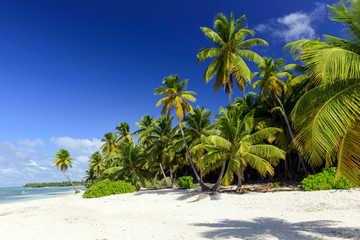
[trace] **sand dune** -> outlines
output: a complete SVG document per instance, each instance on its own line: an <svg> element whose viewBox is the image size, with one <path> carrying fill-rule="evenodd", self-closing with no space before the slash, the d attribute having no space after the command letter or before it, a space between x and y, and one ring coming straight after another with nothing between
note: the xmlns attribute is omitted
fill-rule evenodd
<svg viewBox="0 0 360 240"><path fill-rule="evenodd" d="M3 240L32 239L43 240L57 239L66 240L71 239L82 240L151 239L297 239L360 239L360 189L354 190L307 192L250 193L241 195L227 194L215 194L194 202L202 192L182 190L171 190L143 191L130 194L117 195L95 199L83 199L80 195L0 205L0 235Z"/></svg>

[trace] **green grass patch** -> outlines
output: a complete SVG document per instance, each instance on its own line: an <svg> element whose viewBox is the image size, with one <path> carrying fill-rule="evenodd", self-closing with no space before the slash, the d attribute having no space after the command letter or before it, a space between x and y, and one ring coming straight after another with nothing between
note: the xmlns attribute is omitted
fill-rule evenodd
<svg viewBox="0 0 360 240"><path fill-rule="evenodd" d="M322 172L312 175L309 176L303 179L304 180L300 183L302 184L302 188L306 191L324 190L337 189L348 189L354 187L354 185L352 182L342 175L341 176L339 180L334 184L336 172L336 169L337 168L333 167L328 169L323 169Z"/></svg>
<svg viewBox="0 0 360 240"><path fill-rule="evenodd" d="M83 198L95 198L112 195L115 194L119 194L135 192L137 188L130 183L123 181L118 181L104 180L102 181L97 183L93 185L83 194Z"/></svg>
<svg viewBox="0 0 360 240"><path fill-rule="evenodd" d="M193 182L193 177L191 176L183 176L178 179L178 186L185 189L190 189L195 188L195 186Z"/></svg>

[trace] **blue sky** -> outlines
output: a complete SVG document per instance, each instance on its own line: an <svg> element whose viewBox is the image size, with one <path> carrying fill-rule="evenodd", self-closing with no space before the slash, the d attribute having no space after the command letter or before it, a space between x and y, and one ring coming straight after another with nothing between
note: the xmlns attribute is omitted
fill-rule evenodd
<svg viewBox="0 0 360 240"><path fill-rule="evenodd" d="M129 123L132 131L136 130L135 122L143 115L159 116L161 108L154 108L159 97L153 95L154 88L160 86L163 78L171 74L178 74L181 79L189 79L188 89L197 92L197 104L211 110L216 114L219 108L227 104L227 96L220 90L214 95L213 88L213 80L206 85L202 77L208 62L196 64L196 55L199 48L212 46L200 30L201 26L212 27L215 14L221 12L229 16L232 11L237 19L243 14L247 16L249 27L257 32L255 36L269 41L269 46L252 49L263 56L285 57L291 63L291 57L284 54L282 48L285 43L303 38L315 39L325 34L340 36L341 25L331 22L328 18L328 10L323 1L267 1L263 0L249 1L230 0L226 1L90 1L6 0L0 2L0 81L1 85L0 104L0 186L20 186L28 182L63 181L64 177L52 164L56 149L67 148L76 160L69 174L72 179L79 180L83 178L89 156L101 146L100 140L106 132L112 131L119 122L125 121ZM236 88L234 97L242 96ZM337 1L326 1L328 5ZM254 66L249 64L254 71Z"/></svg>

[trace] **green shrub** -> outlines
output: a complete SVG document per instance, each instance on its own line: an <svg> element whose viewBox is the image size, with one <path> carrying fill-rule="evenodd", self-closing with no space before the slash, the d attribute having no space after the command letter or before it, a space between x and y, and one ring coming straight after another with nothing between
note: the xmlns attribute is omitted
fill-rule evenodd
<svg viewBox="0 0 360 240"><path fill-rule="evenodd" d="M272 186L276 188L280 188L280 185L278 183L274 182L270 184L272 185Z"/></svg>
<svg viewBox="0 0 360 240"><path fill-rule="evenodd" d="M312 175L309 176L303 179L304 180L300 183L302 184L302 188L306 191L322 190L339 189L348 189L355 186L353 185L355 184L351 183L347 178L345 178L342 174L339 180L334 184L335 177L336 173L336 169L337 168L333 167L328 169L323 169L322 172Z"/></svg>
<svg viewBox="0 0 360 240"><path fill-rule="evenodd" d="M112 195L115 194L120 194L134 192L136 191L136 187L134 186L130 183L123 181L118 181L104 180L102 181L97 183L92 186L88 189L86 191L83 195L84 198L94 198Z"/></svg>
<svg viewBox="0 0 360 240"><path fill-rule="evenodd" d="M191 189L196 187L195 186L193 182L193 177L189 176L183 176L178 179L178 183L179 187L187 189Z"/></svg>
<svg viewBox="0 0 360 240"><path fill-rule="evenodd" d="M140 187L149 188L156 188L165 187L167 186L166 181L165 179L156 179L152 178L154 179L150 179L145 182L145 185L144 185ZM167 178L170 184L171 180L168 176Z"/></svg>

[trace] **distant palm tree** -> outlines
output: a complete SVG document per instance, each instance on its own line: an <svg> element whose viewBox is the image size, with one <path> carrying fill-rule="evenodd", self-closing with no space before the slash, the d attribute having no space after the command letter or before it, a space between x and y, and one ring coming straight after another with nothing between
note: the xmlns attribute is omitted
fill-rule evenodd
<svg viewBox="0 0 360 240"><path fill-rule="evenodd" d="M143 146L139 145L134 145L131 143L125 143L120 146L117 153L116 153L118 161L115 167L111 167L103 171L103 174L111 179L128 181L135 185L139 189L140 187L145 185L146 179L149 179L150 172L144 169L144 165L146 164Z"/></svg>
<svg viewBox="0 0 360 240"><path fill-rule="evenodd" d="M291 90L289 86L285 82L280 79L285 78L292 79L292 73L288 71L283 69L283 65L285 64L285 60L281 58L276 60L273 57L269 59L270 58L263 57L264 63L257 66L260 72L255 74L261 79L251 85L251 88L254 89L258 87L260 88L260 95L262 100L264 100L266 96L270 96L273 102L274 107L281 106L282 114L291 137L291 141L294 141L295 137L291 126L287 116L285 108L281 99L283 98L285 94L290 94ZM300 153L298 153L299 160L304 170L306 175L310 174L309 173L305 165L305 162Z"/></svg>
<svg viewBox="0 0 360 240"><path fill-rule="evenodd" d="M71 161L75 159L73 158L71 158L70 154L67 150L63 149L59 149L61 150L57 151L55 157L54 155L55 160L53 163L66 177L73 187L75 191L75 193L80 193L80 192L75 186L69 177L66 173L66 172L68 169L68 167L72 167L72 163Z"/></svg>
<svg viewBox="0 0 360 240"><path fill-rule="evenodd" d="M97 178L96 179L95 172L91 169L90 169L86 171L85 174L85 182L89 182L94 183L94 182Z"/></svg>
<svg viewBox="0 0 360 240"><path fill-rule="evenodd" d="M115 129L115 130L119 131L114 134L120 137L119 138L117 141L120 145L125 143L129 143L136 144L134 140L131 136L131 135L135 133L130 132L130 126L125 122L121 122Z"/></svg>
<svg viewBox="0 0 360 240"><path fill-rule="evenodd" d="M99 151L98 151L91 155L89 162L90 160L90 165L89 165L92 170L96 173L98 179L99 177L100 179L100 175L99 175L105 164L105 163L101 154Z"/></svg>
<svg viewBox="0 0 360 240"><path fill-rule="evenodd" d="M296 134L296 143L301 152L310 164L314 166L321 166L325 162L327 166L331 166L337 161L337 171L336 179L339 179L341 173L358 186L360 185L360 153L359 149L360 141L360 70L360 19L359 14L360 2L354 0L342 1L330 7L329 15L331 20L342 23L345 27L345 39L324 35L324 41L304 39L287 44L285 47L306 65L311 83L314 87L299 99L292 113L292 117Z"/></svg>
<svg viewBox="0 0 360 240"><path fill-rule="evenodd" d="M107 160L110 153L115 153L117 148L117 139L115 135L111 132L109 132L104 135L104 138L100 139L102 140L100 141L105 143L101 146L102 152L105 156Z"/></svg>
<svg viewBox="0 0 360 240"><path fill-rule="evenodd" d="M172 127L172 121L174 117L170 116L169 118L165 116L161 116L156 120L156 124L152 135L147 136L144 140L145 142L149 142L153 143L147 148L146 154L152 158L154 162L158 162L160 168L163 176L166 182L167 186L170 186L170 184L167 179L166 175L162 166L164 164L168 166L170 173L171 182L171 187L174 187L174 178L173 173L175 169L176 163L176 153L177 149L175 144L177 132L175 128Z"/></svg>
<svg viewBox="0 0 360 240"><path fill-rule="evenodd" d="M139 138L139 142L145 144L146 146L150 146L151 145L151 141L145 141L148 137L152 135L154 130L156 126L156 122L153 117L150 117L150 115L145 115L141 117L140 122L137 122L135 123L140 129L135 132L137 134Z"/></svg>
<svg viewBox="0 0 360 240"><path fill-rule="evenodd" d="M201 161L198 161L204 153L204 151L195 151L193 147L204 142L204 138L214 133L215 129L214 128L214 124L212 124L210 119L211 115L211 111L197 106L194 110L194 115L188 114L185 119L186 127L184 131L186 137L194 160L197 167L200 171L200 175L202 176L201 172L203 167L201 165Z"/></svg>
<svg viewBox="0 0 360 240"><path fill-rule="evenodd" d="M215 17L214 26L214 30L202 26L201 29L204 33L213 43L215 47L209 48L202 48L197 55L198 63L204 61L209 58L215 58L207 68L204 74L204 79L206 83L212 79L216 75L214 87L215 93L222 86L227 94L229 95L229 107L231 104L231 98L233 91L234 80L240 91L245 91L246 82L251 82L251 72L244 60L248 60L260 64L263 62L262 58L257 54L249 49L254 46L263 45L268 45L267 41L257 38L255 38L244 40L248 35L254 35L254 31L248 29L246 18L244 15L235 21L232 12L229 20L221 13Z"/></svg>
<svg viewBox="0 0 360 240"><path fill-rule="evenodd" d="M196 168L192 160L182 127L181 122L187 112L193 115L193 109L191 105L187 101L195 102L196 98L192 96L197 93L190 91L185 91L188 79L180 82L178 75L170 76L163 79L164 86L155 89L154 94L157 95L164 95L166 96L157 102L156 106L164 105L161 112L162 115L169 115L171 109L173 108L178 119L180 129L183 139L187 154L189 158L190 164L194 172L195 176L197 180L200 184L202 190L208 189L203 183L197 172Z"/></svg>
<svg viewBox="0 0 360 240"><path fill-rule="evenodd" d="M224 161L227 162L227 169L222 179L222 183L227 186L232 182L234 174L238 175L238 185L237 190L239 190L244 179L243 174L245 168L249 165L255 169L265 177L267 173L273 176L274 172L272 165L277 165L280 159L285 159L285 152L273 145L265 144L264 140L268 137L282 131L281 129L275 128L265 128L252 134L254 123L254 110L248 113L242 120L240 119L241 111L234 108L228 108L225 110L221 108L220 113L216 118L218 127L222 135L214 135L207 137L205 143L197 147L199 148L203 147L208 151L201 159L204 165L204 169L203 173L206 174L220 167ZM221 186L217 186L216 191Z"/></svg>

